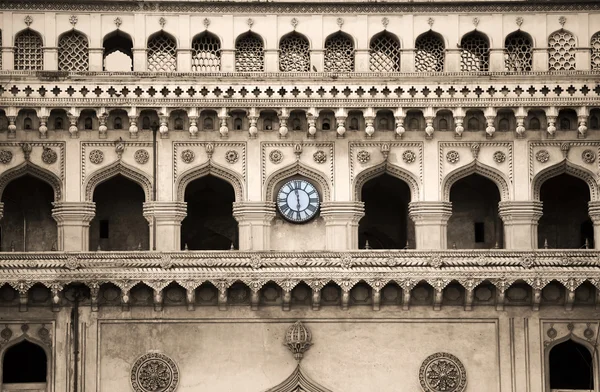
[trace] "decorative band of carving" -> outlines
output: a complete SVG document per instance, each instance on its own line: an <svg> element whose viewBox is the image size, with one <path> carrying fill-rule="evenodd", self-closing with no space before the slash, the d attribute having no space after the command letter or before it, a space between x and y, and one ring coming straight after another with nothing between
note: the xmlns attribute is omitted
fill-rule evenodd
<svg viewBox="0 0 600 392"><path fill-rule="evenodd" d="M326 202L321 205L321 215L324 219L326 223L336 221L350 222L357 223L365 214L364 202Z"/></svg>
<svg viewBox="0 0 600 392"><path fill-rule="evenodd" d="M143 205L143 216L149 220L153 219L159 221L171 221L179 223L187 216L187 202L145 202Z"/></svg>
<svg viewBox="0 0 600 392"><path fill-rule="evenodd" d="M432 222L432 223L441 221L446 222L452 214L452 202L439 202L435 201L429 202L422 201L420 202L409 202L409 216L416 224L421 223Z"/></svg>
<svg viewBox="0 0 600 392"><path fill-rule="evenodd" d="M539 201L501 201L498 206L498 211L500 216L504 223L508 223L518 221L526 221L537 222L543 214L543 203Z"/></svg>
<svg viewBox="0 0 600 392"><path fill-rule="evenodd" d="M269 222L276 216L276 207L274 202L267 201L269 202L233 202L233 217L240 223L250 221Z"/></svg>

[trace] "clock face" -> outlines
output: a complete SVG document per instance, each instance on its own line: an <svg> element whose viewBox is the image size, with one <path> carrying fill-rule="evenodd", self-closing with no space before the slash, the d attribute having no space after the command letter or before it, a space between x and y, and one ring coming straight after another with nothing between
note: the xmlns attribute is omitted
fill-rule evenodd
<svg viewBox="0 0 600 392"><path fill-rule="evenodd" d="M277 206L280 212L287 220L298 223L305 222L314 217L318 210L319 206L319 195L317 190L310 182L303 180L293 180L284 184L280 189L277 196Z"/></svg>

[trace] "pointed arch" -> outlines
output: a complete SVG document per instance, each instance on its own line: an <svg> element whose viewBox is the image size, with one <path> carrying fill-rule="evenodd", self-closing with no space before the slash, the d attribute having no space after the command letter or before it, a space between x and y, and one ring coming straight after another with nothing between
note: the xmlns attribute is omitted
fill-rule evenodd
<svg viewBox="0 0 600 392"><path fill-rule="evenodd" d="M420 201L420 190L419 181L415 175L400 167L391 164L386 161L360 172L355 178L354 183L354 193L353 191L354 200L359 201L361 198L362 187L370 180L381 175L386 173L403 181L409 186L411 194L411 201Z"/></svg>
<svg viewBox="0 0 600 392"><path fill-rule="evenodd" d="M104 50L103 57L105 58L112 53L116 51L121 51L130 57L133 57L133 40L131 36L127 33L119 29L116 29L106 34L103 38L103 46Z"/></svg>
<svg viewBox="0 0 600 392"><path fill-rule="evenodd" d="M35 345L42 349L46 356L46 385L52 385L52 371L53 362L52 351L52 347L39 340L25 333L13 339L8 341L4 347L0 347L0 369L0 386L2 383L4 366L3 366L6 353L12 348L25 341Z"/></svg>
<svg viewBox="0 0 600 392"><path fill-rule="evenodd" d="M418 72L444 72L445 52L445 40L440 34L432 30L426 32L419 35L415 41L415 70Z"/></svg>
<svg viewBox="0 0 600 392"><path fill-rule="evenodd" d="M464 72L484 72L489 70L490 42L489 37L482 32L475 30L464 35L460 41L461 55L461 70Z"/></svg>
<svg viewBox="0 0 600 392"><path fill-rule="evenodd" d="M87 36L78 30L72 29L59 36L58 43L58 69L65 71L89 71L89 42Z"/></svg>
<svg viewBox="0 0 600 392"><path fill-rule="evenodd" d="M141 186L144 192L146 202L151 201L152 197L152 180L148 175L129 165L119 160L91 174L85 182L84 190L85 192L84 197L85 201L93 201L94 191L97 186L115 176L120 175L131 180Z"/></svg>
<svg viewBox="0 0 600 392"><path fill-rule="evenodd" d="M337 31L326 38L324 46L324 72L354 72L355 68L355 41L353 37L342 31Z"/></svg>
<svg viewBox="0 0 600 392"><path fill-rule="evenodd" d="M442 182L441 190L442 192L442 200L446 202L450 201L450 192L453 184L459 180L473 174L477 174L494 182L499 189L501 201L507 201L511 199L511 190L509 185L510 181L506 178L504 174L498 170L482 163L477 160L473 160L472 162L449 173Z"/></svg>
<svg viewBox="0 0 600 392"><path fill-rule="evenodd" d="M550 354L553 348L570 340L575 343L582 346L589 351L592 361L594 390L597 390L600 383L598 379L598 363L599 365L598 355L594 355L596 350L590 342L572 333L569 333L564 336L551 341L549 344L544 347L544 367L543 372L547 391L551 391L550 384Z"/></svg>
<svg viewBox="0 0 600 392"><path fill-rule="evenodd" d="M533 52L534 43L531 35L521 30L517 30L506 36L505 45L504 49L505 53L505 66L508 71L517 72L527 72L532 70Z"/></svg>
<svg viewBox="0 0 600 392"><path fill-rule="evenodd" d="M264 39L259 34L249 31L237 36L235 43L235 70L238 72L263 72L265 67L264 46Z"/></svg>
<svg viewBox="0 0 600 392"><path fill-rule="evenodd" d="M559 29L548 36L548 65L550 71L575 70L576 68L576 57L577 43L575 35L569 31L564 29Z"/></svg>
<svg viewBox="0 0 600 392"><path fill-rule="evenodd" d="M14 42L14 70L43 70L43 39L41 34L34 30L29 28L26 28L15 35Z"/></svg>
<svg viewBox="0 0 600 392"><path fill-rule="evenodd" d="M278 385L264 392L296 392L300 391L305 392L332 392L324 387L323 387L310 379L305 373L299 363L295 369L292 373L288 378Z"/></svg>
<svg viewBox="0 0 600 392"><path fill-rule="evenodd" d="M563 174L569 174L584 181L589 186L590 194L590 201L598 201L598 185L594 173L593 173L585 168L579 166L572 163L566 159L563 159L562 161L555 164L542 170L536 174L532 181L532 190L533 200L538 201L540 200L540 191L544 182L553 177Z"/></svg>
<svg viewBox="0 0 600 392"><path fill-rule="evenodd" d="M591 58L590 56L591 66L591 70L600 70L600 31L599 31L592 35L590 42Z"/></svg>
<svg viewBox="0 0 600 392"><path fill-rule="evenodd" d="M221 69L221 41L217 35L207 30L196 35L192 40L192 72L219 72Z"/></svg>
<svg viewBox="0 0 600 392"><path fill-rule="evenodd" d="M280 183L289 177L296 175L301 175L315 182L318 186L322 196L322 202L326 202L331 200L331 193L329 181L322 173L311 168L300 162L296 162L273 173L269 176L265 182L264 191L264 201L273 201L276 191L275 189L276 185Z"/></svg>
<svg viewBox="0 0 600 392"><path fill-rule="evenodd" d="M369 48L370 68L371 72L400 72L400 56L401 44L399 39L396 35L385 30L371 37Z"/></svg>
<svg viewBox="0 0 600 392"><path fill-rule="evenodd" d="M307 37L304 35L295 31L293 31L281 37L279 44L279 68L281 72L310 72L310 43Z"/></svg>
<svg viewBox="0 0 600 392"><path fill-rule="evenodd" d="M150 35L147 41L147 67L148 71L157 72L173 72L177 71L177 47L178 47L176 38L163 30L161 30L151 35Z"/></svg>
<svg viewBox="0 0 600 392"><path fill-rule="evenodd" d="M239 174L217 164L211 161L209 161L199 166L188 170L179 176L176 182L177 200L182 202L185 201L185 192L187 187L192 181L208 175L212 175L225 181L233 187L235 194L235 202L244 201L244 180Z"/></svg>
<svg viewBox="0 0 600 392"><path fill-rule="evenodd" d="M54 201L57 202L61 200L62 196L62 182L60 178L50 171L36 165L28 161L27 161L19 165L8 170L1 175L0 180L0 199L2 196L5 188L10 182L22 176L29 175L38 179L50 185L54 192Z"/></svg>

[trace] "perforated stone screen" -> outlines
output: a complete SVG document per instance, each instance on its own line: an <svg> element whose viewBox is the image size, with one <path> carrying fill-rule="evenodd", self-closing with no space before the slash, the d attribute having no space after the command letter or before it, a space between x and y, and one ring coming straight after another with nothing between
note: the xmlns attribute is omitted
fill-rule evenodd
<svg viewBox="0 0 600 392"><path fill-rule="evenodd" d="M87 38L83 34L76 31L72 31L63 35L60 39L58 45L58 64L59 70L72 71L87 71L89 68L89 46Z"/></svg>
<svg viewBox="0 0 600 392"><path fill-rule="evenodd" d="M473 32L464 36L461 42L461 71L489 71L489 41L484 35L478 32Z"/></svg>
<svg viewBox="0 0 600 392"><path fill-rule="evenodd" d="M370 70L373 72L396 72L400 71L400 43L398 39L390 33L386 32L380 34L372 39L370 45Z"/></svg>
<svg viewBox="0 0 600 392"><path fill-rule="evenodd" d="M42 39L38 33L28 29L18 34L15 38L15 45L14 52L15 50L14 66L15 70L43 70L43 62Z"/></svg>
<svg viewBox="0 0 600 392"><path fill-rule="evenodd" d="M175 39L163 32L160 32L148 40L147 56L148 62L147 66L149 71L160 72L172 72L177 70L177 56L176 58L177 47Z"/></svg>
<svg viewBox="0 0 600 392"><path fill-rule="evenodd" d="M308 72L310 69L310 47L308 39L302 35L297 33L293 33L285 36L281 39L279 46L279 69L283 72Z"/></svg>
<svg viewBox="0 0 600 392"><path fill-rule="evenodd" d="M576 62L575 58L576 52L576 41L574 36L569 32L563 29L555 32L549 36L548 40L549 68L550 71L570 70L575 70L576 66Z"/></svg>
<svg viewBox="0 0 600 392"><path fill-rule="evenodd" d="M591 52L591 69L594 70L600 70L600 32L596 32L592 37L590 42Z"/></svg>
<svg viewBox="0 0 600 392"><path fill-rule="evenodd" d="M415 47L416 51L415 56L415 68L417 72L443 72L444 68L444 64L445 46L442 38L437 34L431 31L430 31L418 37L415 43Z"/></svg>
<svg viewBox="0 0 600 392"><path fill-rule="evenodd" d="M264 72L264 46L262 38L256 34L252 33L247 33L237 39L236 44L235 64L237 72Z"/></svg>
<svg viewBox="0 0 600 392"><path fill-rule="evenodd" d="M328 38L325 43L324 64L324 68L325 72L353 72L355 67L355 63L354 44L351 37L341 32L340 32Z"/></svg>
<svg viewBox="0 0 600 392"><path fill-rule="evenodd" d="M204 33L194 38L192 45L192 71L197 72L219 72L221 69L221 53L220 40L212 34L208 33Z"/></svg>
<svg viewBox="0 0 600 392"><path fill-rule="evenodd" d="M532 70L533 48L533 44L531 39L528 34L519 31L508 36L505 41L505 64L508 71L517 72L530 71Z"/></svg>

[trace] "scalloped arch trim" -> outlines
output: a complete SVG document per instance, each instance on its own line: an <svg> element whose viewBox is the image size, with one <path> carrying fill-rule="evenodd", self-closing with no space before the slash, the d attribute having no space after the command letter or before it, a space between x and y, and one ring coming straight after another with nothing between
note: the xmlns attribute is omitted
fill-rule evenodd
<svg viewBox="0 0 600 392"><path fill-rule="evenodd" d="M450 201L450 192L453 185L459 180L473 174L477 174L489 179L495 183L499 189L501 202L511 200L509 182L504 175L498 170L474 160L470 163L451 172L443 180L441 189L443 193L442 198L443 201Z"/></svg>
<svg viewBox="0 0 600 392"><path fill-rule="evenodd" d="M62 181L53 173L28 161L6 171L0 178L0 197L1 197L6 186L12 181L18 178L26 175L30 175L48 184L53 188L54 194L54 202L61 201L62 197Z"/></svg>
<svg viewBox="0 0 600 392"><path fill-rule="evenodd" d="M564 158L562 161L555 164L542 170L536 174L532 181L532 186L533 200L540 201L540 191L544 182L553 177L563 174L567 174L585 181L590 190L590 201L598 201L598 185L594 174L588 170L584 168L574 164Z"/></svg>
<svg viewBox="0 0 600 392"><path fill-rule="evenodd" d="M280 384L274 387L269 389L264 392L332 392L313 381L306 375L300 365L298 364L293 373L285 380Z"/></svg>
<svg viewBox="0 0 600 392"><path fill-rule="evenodd" d="M331 194L329 182L323 174L299 162L297 162L272 173L265 182L265 201L272 201L274 196L276 185L289 177L296 175L301 175L317 183L320 188L324 202L331 200Z"/></svg>
<svg viewBox="0 0 600 392"><path fill-rule="evenodd" d="M388 174L405 182L409 187L411 194L411 201L420 201L420 188L419 180L411 173L397 166L384 162L360 172L356 177L354 181L354 200L360 200L363 186L370 180L384 174Z"/></svg>
<svg viewBox="0 0 600 392"><path fill-rule="evenodd" d="M235 195L235 201L244 201L244 180L237 174L210 161L200 166L190 169L183 173L177 180L176 185L178 201L184 201L185 197L185 191L189 183L204 176L211 175L226 181L233 187Z"/></svg>
<svg viewBox="0 0 600 392"><path fill-rule="evenodd" d="M117 175L121 175L133 181L143 188L145 195L145 201L150 201L152 196L152 180L144 173L120 161L116 161L110 165L91 174L86 182L85 191L85 201L92 201L95 188L100 184L108 180Z"/></svg>

